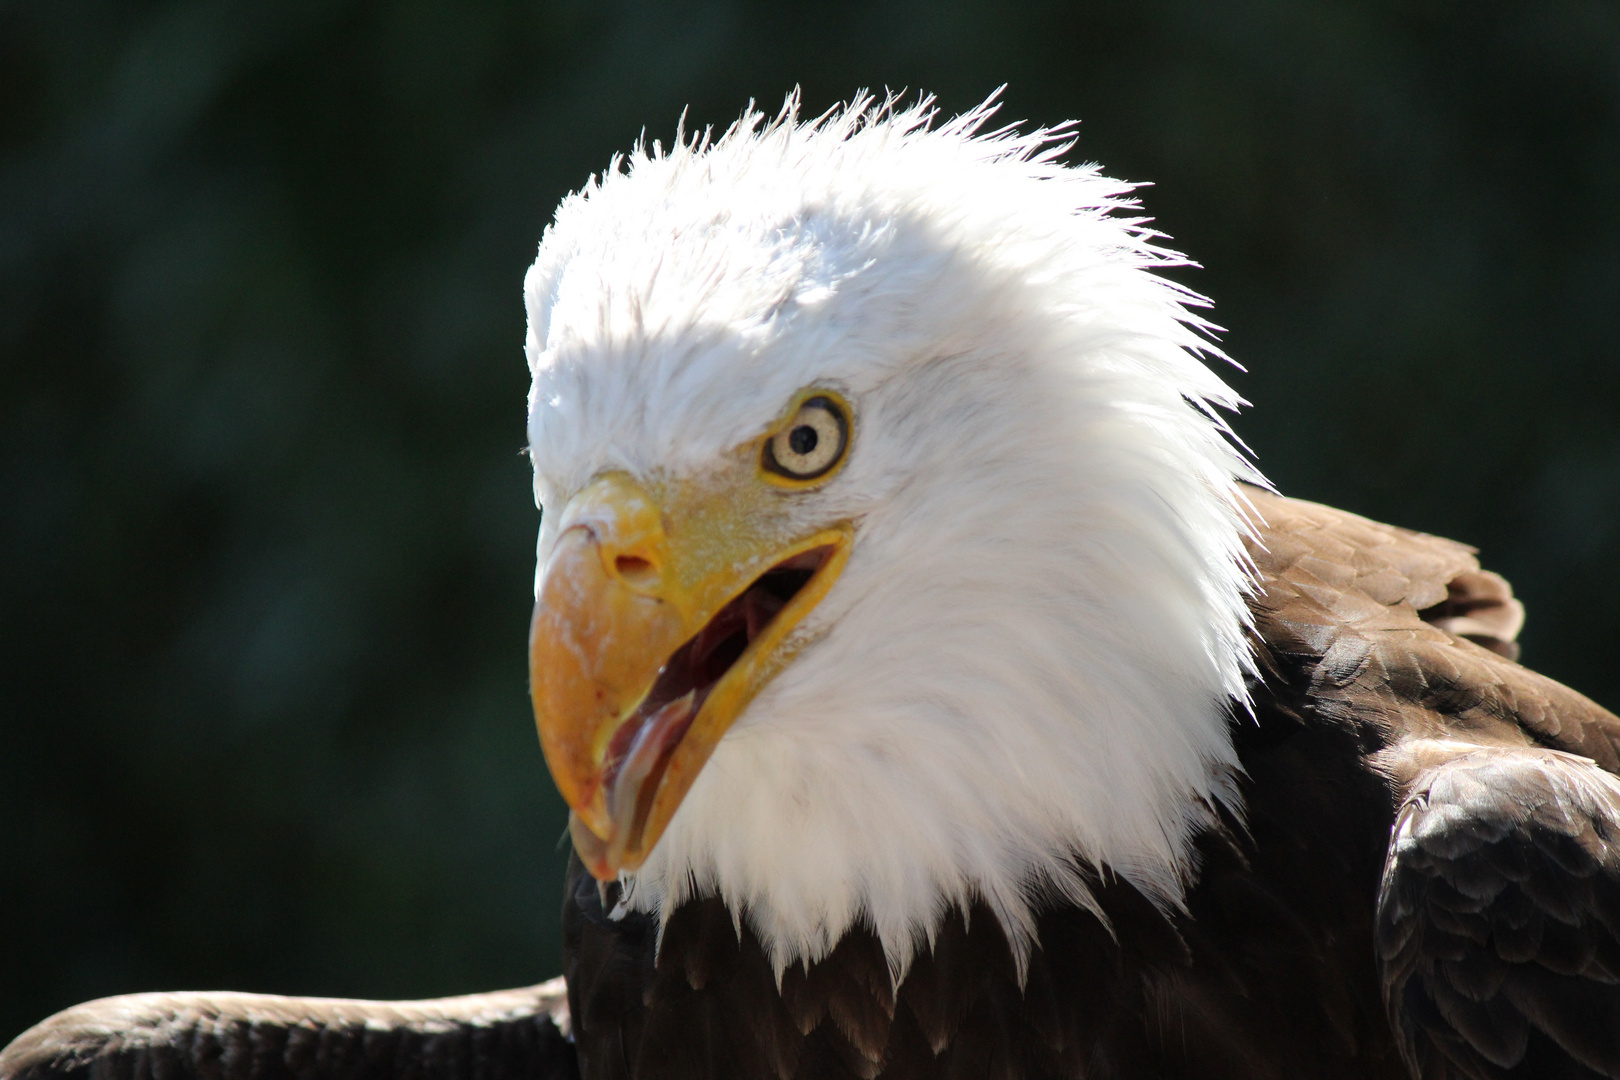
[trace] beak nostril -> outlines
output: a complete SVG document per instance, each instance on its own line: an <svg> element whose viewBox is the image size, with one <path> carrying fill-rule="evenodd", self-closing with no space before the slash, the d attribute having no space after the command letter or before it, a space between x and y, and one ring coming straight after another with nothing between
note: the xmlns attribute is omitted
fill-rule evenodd
<svg viewBox="0 0 1620 1080"><path fill-rule="evenodd" d="M657 579L657 568L650 560L634 555L619 555L614 560L615 570L621 578L631 585L648 585Z"/></svg>

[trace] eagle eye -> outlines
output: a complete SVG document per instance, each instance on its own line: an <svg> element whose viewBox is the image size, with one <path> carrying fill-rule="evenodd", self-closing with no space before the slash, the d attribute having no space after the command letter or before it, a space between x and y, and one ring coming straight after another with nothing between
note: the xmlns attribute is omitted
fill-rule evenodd
<svg viewBox="0 0 1620 1080"><path fill-rule="evenodd" d="M766 472L788 480L800 482L816 480L829 474L841 461L847 448L850 424L847 411L841 402L828 395L818 394L801 403L788 421L765 440L762 455L762 465Z"/></svg>

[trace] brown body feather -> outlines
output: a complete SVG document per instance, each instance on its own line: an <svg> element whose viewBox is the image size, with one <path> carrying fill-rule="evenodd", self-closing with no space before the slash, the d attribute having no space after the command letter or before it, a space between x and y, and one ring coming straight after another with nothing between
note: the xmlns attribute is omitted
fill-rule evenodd
<svg viewBox="0 0 1620 1080"><path fill-rule="evenodd" d="M1255 633L1264 674L1253 686L1254 713L1235 712L1230 726L1244 769L1245 818L1204 833L1185 912L1164 913L1104 870L1096 891L1111 928L1078 908L1050 906L1040 917L1039 944L1021 985L997 922L982 906L948 915L931 949L893 986L875 937L860 930L849 934L822 963L790 969L779 987L747 926L739 933L723 902L697 900L673 913L657 952L649 920L603 914L603 895L575 863L563 909L569 997L579 1069L586 1077L1620 1077L1620 720L1573 691L1517 665L1514 641L1523 613L1501 578L1480 569L1470 548L1299 501L1251 492L1262 523L1251 548L1261 587L1254 599ZM68 1011L24 1035L0 1057L0 1078L67 1074L115 1079L527 1075L533 1080L569 1076L577 1066L551 1014L568 1024L561 1003L539 992L489 1031L516 1023L529 1035L498 1044L527 1050L447 1054L437 1033L480 1031L478 1023L417 1014L391 1004L281 1000L280 1012L258 1013L252 995L205 997L177 1010L169 996L104 1001ZM317 1029L340 1048L324 1055L292 1055ZM206 1013L213 1047L200 1055L197 1017Z"/></svg>

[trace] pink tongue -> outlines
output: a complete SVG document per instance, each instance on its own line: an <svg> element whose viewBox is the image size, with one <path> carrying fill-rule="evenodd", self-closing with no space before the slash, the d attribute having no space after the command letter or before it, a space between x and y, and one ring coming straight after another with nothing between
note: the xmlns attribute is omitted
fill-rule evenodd
<svg viewBox="0 0 1620 1080"><path fill-rule="evenodd" d="M613 821L613 835L617 846L628 842L636 822L643 786L654 769L685 733L694 715L695 691L689 692L665 704L647 718L636 733L630 748L617 769L608 796L608 808Z"/></svg>

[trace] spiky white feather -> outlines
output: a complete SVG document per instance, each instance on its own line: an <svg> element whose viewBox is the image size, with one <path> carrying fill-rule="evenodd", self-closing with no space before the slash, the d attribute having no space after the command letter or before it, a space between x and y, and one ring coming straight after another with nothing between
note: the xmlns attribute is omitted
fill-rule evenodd
<svg viewBox="0 0 1620 1080"><path fill-rule="evenodd" d="M1235 807L1236 760L1226 724L1252 663L1245 641L1244 480L1259 480L1216 412L1240 402L1200 357L1216 357L1194 295L1154 271L1183 263L1138 216L1131 185L1061 162L1073 128L985 131L994 103L938 124L929 99L908 107L864 96L816 120L800 121L795 97L773 121L751 109L719 139L678 137L671 150L638 148L561 205L528 275L529 426L538 501L557 504L605 469L697 475L768 426L795 392L812 384L840 389L857 412L848 467L796 505L806 527L849 518L858 528L848 568L800 629L811 645L758 696L723 739L634 883L628 906L667 914L693 893L716 893L757 932L778 970L822 957L857 922L874 929L898 975L952 907L982 897L1026 958L1038 905L1054 897L1089 906L1094 873L1119 874L1162 905L1177 905L1192 868L1192 839L1219 803ZM542 561L555 537L541 529Z"/></svg>

